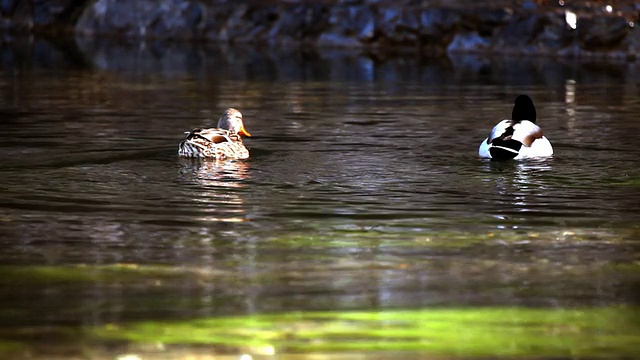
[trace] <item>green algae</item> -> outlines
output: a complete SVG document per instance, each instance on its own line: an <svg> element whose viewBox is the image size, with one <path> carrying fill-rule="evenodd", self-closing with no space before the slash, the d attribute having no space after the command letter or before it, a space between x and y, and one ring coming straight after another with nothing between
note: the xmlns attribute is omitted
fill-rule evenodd
<svg viewBox="0 0 640 360"><path fill-rule="evenodd" d="M105 326L93 329L92 334L95 338L147 343L206 345L237 347L241 349L272 348L276 353L309 352L386 352L407 351L441 355L478 356L637 356L637 345L640 341L639 309L628 307L569 309L497 308L441 308L410 310L336 312L298 312L203 319L172 322L143 322Z"/></svg>
<svg viewBox="0 0 640 360"><path fill-rule="evenodd" d="M627 233L632 230L613 232L606 229L593 229L569 228L550 232L543 233L531 230L512 230L498 229L482 233L457 231L445 231L423 232L419 235L412 231L402 231L398 229L387 231L373 229L367 230L340 230L322 234L293 234L271 238L268 242L270 247L302 249L315 248L325 249L353 247L377 247L381 246L401 248L466 249L470 247L497 244L505 245L514 244L520 244L534 241L538 244L564 242L593 244L597 241L611 243L629 243Z"/></svg>
<svg viewBox="0 0 640 360"><path fill-rule="evenodd" d="M0 266L0 285L37 284L78 283L137 281L144 280L148 282L172 279L178 279L196 276L209 277L216 277L216 272L200 268L177 267L173 266L126 264L96 265L76 264L74 265L49 265L27 266L14 266L8 265Z"/></svg>
<svg viewBox="0 0 640 360"><path fill-rule="evenodd" d="M16 352L22 350L24 350L26 347L24 343L17 341L0 340L0 355L3 354Z"/></svg>

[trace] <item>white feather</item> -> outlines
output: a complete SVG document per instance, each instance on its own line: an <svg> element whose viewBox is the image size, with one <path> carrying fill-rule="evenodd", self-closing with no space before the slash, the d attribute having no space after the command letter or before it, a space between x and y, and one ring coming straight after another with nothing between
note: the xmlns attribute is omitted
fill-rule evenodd
<svg viewBox="0 0 640 360"><path fill-rule="evenodd" d="M492 146L488 143L489 139L487 137L480 145L478 152L479 156L483 158L491 158L491 154L490 154L489 150L491 147Z"/></svg>
<svg viewBox="0 0 640 360"><path fill-rule="evenodd" d="M530 147L522 146L518 154L514 159L516 160L533 158L548 157L553 155L553 150L552 146L547 138L543 136L542 138L537 139L532 143Z"/></svg>
<svg viewBox="0 0 640 360"><path fill-rule="evenodd" d="M542 135L541 128L529 121L523 120L513 126L514 132L511 138L520 142L524 145L520 150L515 158L517 160L522 159L542 157L547 157L553 155L553 149L548 139ZM489 137L483 140L479 147L478 152L479 156L483 158L491 158L490 149L494 146L489 143L495 139L501 137L514 122L506 119L501 121L493 128ZM509 148L501 147L502 149L513 152L514 150ZM530 142L528 141L534 139Z"/></svg>
<svg viewBox="0 0 640 360"><path fill-rule="evenodd" d="M540 139L542 136L542 132L541 128L534 123L527 120L523 120L513 126L514 131L511 139L518 141L524 145L524 146L529 147L533 144L536 139Z"/></svg>
<svg viewBox="0 0 640 360"><path fill-rule="evenodd" d="M503 135L512 124L512 120L504 119L494 126L489 136L489 142L491 142L495 139Z"/></svg>

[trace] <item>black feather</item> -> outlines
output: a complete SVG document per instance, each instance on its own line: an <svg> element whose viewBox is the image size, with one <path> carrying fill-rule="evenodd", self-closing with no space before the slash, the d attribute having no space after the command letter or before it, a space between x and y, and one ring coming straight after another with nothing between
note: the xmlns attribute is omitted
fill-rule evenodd
<svg viewBox="0 0 640 360"><path fill-rule="evenodd" d="M535 124L536 120L536 110L532 100L529 96L525 95L519 95L515 100L514 106L512 112L512 120L518 122L524 120L528 120Z"/></svg>

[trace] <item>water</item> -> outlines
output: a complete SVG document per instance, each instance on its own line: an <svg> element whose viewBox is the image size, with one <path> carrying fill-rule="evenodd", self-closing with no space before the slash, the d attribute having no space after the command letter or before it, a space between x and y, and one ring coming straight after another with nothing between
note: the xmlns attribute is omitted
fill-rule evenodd
<svg viewBox="0 0 640 360"><path fill-rule="evenodd" d="M5 279L0 281L0 323L3 335L29 327L77 327L141 321L319 310L382 310L450 307L513 306L555 308L639 305L640 207L639 184L640 78L634 65L473 58L441 59L394 58L378 60L338 53L266 52L232 49L172 49L161 53L113 46L93 49L81 65L64 59L52 65L5 62L0 73L2 127L0 131L0 257ZM497 163L477 158L477 147L497 121L510 115L513 98L524 92L535 100L540 124L557 153L548 160ZM224 108L234 106L243 112L247 129L255 136L245 140L252 154L248 161L220 163L178 158L175 151L186 129L214 125Z"/></svg>

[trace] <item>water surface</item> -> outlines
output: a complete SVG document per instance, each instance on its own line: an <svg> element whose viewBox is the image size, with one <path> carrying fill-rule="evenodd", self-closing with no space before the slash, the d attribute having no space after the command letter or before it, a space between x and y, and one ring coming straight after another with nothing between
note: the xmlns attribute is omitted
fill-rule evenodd
<svg viewBox="0 0 640 360"><path fill-rule="evenodd" d="M0 131L0 273L0 325L5 338L22 341L21 329L94 326L135 322L267 314L297 311L388 311L400 309L511 307L558 309L638 306L640 243L639 149L640 78L631 64L560 63L547 60L371 58L336 53L310 54L293 50L274 53L233 49L171 49L159 54L147 49L94 47L81 64L61 60L65 66L5 62L0 73L2 127ZM477 147L497 121L510 115L513 98L524 92L536 101L540 125L554 146L555 156L547 160L496 163L477 158ZM254 136L245 141L251 152L250 160L224 163L178 158L175 151L186 129L215 125L224 108L233 106L244 112L246 127ZM142 270L137 275L113 273L110 266ZM82 347L67 341L64 349ZM170 272L153 273L158 266Z"/></svg>

